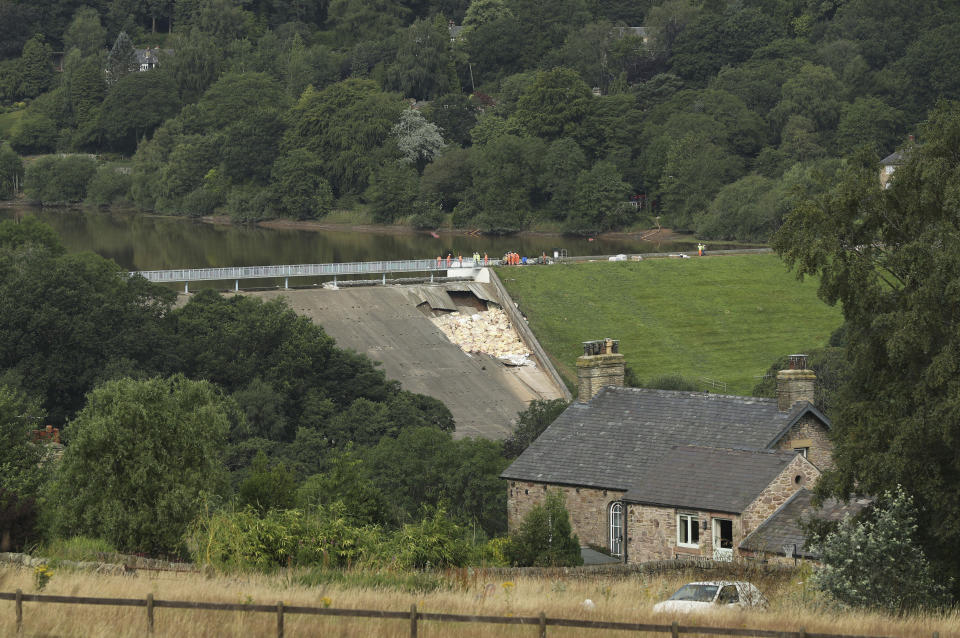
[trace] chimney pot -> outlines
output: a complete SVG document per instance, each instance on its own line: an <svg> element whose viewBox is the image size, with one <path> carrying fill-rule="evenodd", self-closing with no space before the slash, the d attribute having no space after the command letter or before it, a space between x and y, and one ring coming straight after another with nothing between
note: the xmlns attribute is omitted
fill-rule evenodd
<svg viewBox="0 0 960 638"><path fill-rule="evenodd" d="M583 342L584 353L577 361L578 391L578 401L587 402L598 393L602 387L611 385L619 387L624 387L625 360L623 355L619 353L619 341L608 338L600 340Z"/></svg>
<svg viewBox="0 0 960 638"><path fill-rule="evenodd" d="M788 356L788 367L777 374L777 390L778 410L787 412L796 402L803 401L814 402L816 377L815 373L807 368L808 363L806 354L796 354Z"/></svg>

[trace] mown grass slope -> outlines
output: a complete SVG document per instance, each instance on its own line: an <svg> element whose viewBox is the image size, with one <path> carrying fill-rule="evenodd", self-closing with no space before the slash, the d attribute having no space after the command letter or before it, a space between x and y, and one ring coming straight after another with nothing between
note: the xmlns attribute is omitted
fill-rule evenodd
<svg viewBox="0 0 960 638"><path fill-rule="evenodd" d="M0 140L9 139L12 137L15 128L22 118L25 111L23 110L19 110L6 113L0 113Z"/></svg>
<svg viewBox="0 0 960 638"><path fill-rule="evenodd" d="M640 262L599 262L549 266L503 267L497 272L542 345L568 380L575 381L575 360L582 352L581 342L607 337L619 339L628 364L642 380L673 373L692 379L705 377L727 383L727 393L749 395L761 376L778 357L823 346L842 321L840 308L827 306L816 295L817 282L809 278L801 283L774 254L712 256L688 259L650 259Z"/></svg>

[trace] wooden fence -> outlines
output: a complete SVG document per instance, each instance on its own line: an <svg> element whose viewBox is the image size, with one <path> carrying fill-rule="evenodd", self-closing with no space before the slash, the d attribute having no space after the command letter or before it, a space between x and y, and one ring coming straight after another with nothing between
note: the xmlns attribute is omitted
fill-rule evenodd
<svg viewBox="0 0 960 638"><path fill-rule="evenodd" d="M556 618L548 618L543 611L538 617L488 616L420 612L414 604L409 611L397 611L329 608L321 607L287 606L281 600L272 605L155 600L151 593L144 599L125 599L26 594L19 589L14 593L0 592L0 600L13 600L15 604L17 634L23 634L23 602L140 607L146 610L146 630L149 635L154 633L155 608L271 613L276 615L278 638L284 638L284 617L290 614L341 617L405 620L409 623L411 638L417 638L419 622L424 621L456 623L479 623L509 625L527 625L538 629L538 636L546 638L548 626L588 629L600 629L669 634L675 638L683 634L785 638L884 638L876 636L858 636L834 634L808 633L802 628L796 631L696 626L684 626L675 621L670 625L597 621ZM933 632L933 638L939 638L939 632Z"/></svg>

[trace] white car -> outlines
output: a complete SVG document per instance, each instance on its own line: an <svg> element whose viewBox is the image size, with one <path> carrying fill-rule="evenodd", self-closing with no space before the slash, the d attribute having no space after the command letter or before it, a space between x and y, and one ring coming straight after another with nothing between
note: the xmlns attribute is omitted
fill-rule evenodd
<svg viewBox="0 0 960 638"><path fill-rule="evenodd" d="M742 609L767 607L768 602L758 588L751 583L740 581L710 581L688 583L682 587L667 600L656 604L653 608L653 612L688 612L724 608L733 608Z"/></svg>

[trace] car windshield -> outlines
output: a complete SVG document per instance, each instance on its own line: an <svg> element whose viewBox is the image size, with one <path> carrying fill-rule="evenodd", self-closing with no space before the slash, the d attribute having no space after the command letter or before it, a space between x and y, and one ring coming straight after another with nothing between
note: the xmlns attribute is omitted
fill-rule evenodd
<svg viewBox="0 0 960 638"><path fill-rule="evenodd" d="M682 587L675 593L668 600L681 601L713 602L718 589L718 585L696 584L687 584Z"/></svg>

